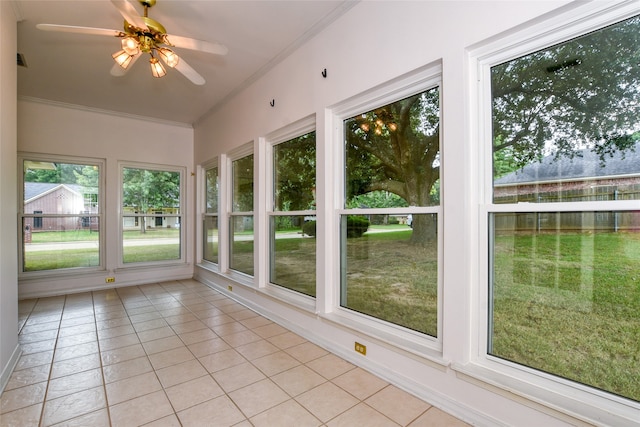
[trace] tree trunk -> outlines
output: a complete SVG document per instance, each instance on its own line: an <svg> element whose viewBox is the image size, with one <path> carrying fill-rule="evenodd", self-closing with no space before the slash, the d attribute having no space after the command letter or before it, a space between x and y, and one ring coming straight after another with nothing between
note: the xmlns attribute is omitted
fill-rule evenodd
<svg viewBox="0 0 640 427"><path fill-rule="evenodd" d="M413 230L410 242L412 244L422 246L426 246L432 242L437 238L437 225L436 216L433 214L414 214L412 220L412 226Z"/></svg>

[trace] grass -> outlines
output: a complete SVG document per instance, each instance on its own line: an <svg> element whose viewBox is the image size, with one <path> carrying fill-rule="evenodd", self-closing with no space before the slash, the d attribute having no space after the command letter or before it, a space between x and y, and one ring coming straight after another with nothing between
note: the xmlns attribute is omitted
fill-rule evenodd
<svg viewBox="0 0 640 427"><path fill-rule="evenodd" d="M573 233L569 234L545 234L496 237L495 246L493 337L491 353L499 357L599 388L640 401L640 385L638 381L640 356L640 271L637 266L640 259L640 234L608 233L591 234Z"/></svg>

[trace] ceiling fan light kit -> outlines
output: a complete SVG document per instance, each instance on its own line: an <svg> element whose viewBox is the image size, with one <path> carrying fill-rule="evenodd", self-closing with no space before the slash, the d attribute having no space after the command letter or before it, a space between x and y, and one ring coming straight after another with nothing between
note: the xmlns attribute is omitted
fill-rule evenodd
<svg viewBox="0 0 640 427"><path fill-rule="evenodd" d="M168 46L201 51L213 54L225 55L228 51L224 45L178 36L171 36L175 44L171 43L164 27L158 22L148 17L148 8L155 5L156 0L138 0L144 8L144 15L140 16L133 5L127 0L111 0L112 4L116 7L124 18L124 31L50 24L38 24L37 28L47 31L53 31L77 33L95 35L106 35L121 38L122 49L111 55L116 64L111 71L112 76L122 76L143 52L151 55L149 60L152 76L159 78L166 75L166 71L159 58L170 68L175 68L193 83L200 86L205 83L205 79L183 60L172 50Z"/></svg>

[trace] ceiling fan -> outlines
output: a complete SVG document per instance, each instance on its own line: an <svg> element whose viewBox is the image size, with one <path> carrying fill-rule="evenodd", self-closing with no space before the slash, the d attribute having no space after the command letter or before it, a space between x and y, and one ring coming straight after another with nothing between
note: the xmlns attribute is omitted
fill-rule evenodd
<svg viewBox="0 0 640 427"><path fill-rule="evenodd" d="M159 58L169 67L177 70L193 83L197 85L203 85L206 81L198 72L172 51L169 47L176 47L205 52L213 54L224 55L229 51L224 45L180 36L168 35L162 24L148 17L148 9L156 4L156 0L138 0L144 8L144 15L140 16L133 5L127 0L110 0L124 18L124 31L89 27L73 26L50 24L39 24L35 26L41 30L107 36L121 38L122 49L112 55L116 63L110 71L113 76L123 76L130 66L134 64L141 55L145 53L150 55L149 61L152 75L159 78L166 75L166 71Z"/></svg>

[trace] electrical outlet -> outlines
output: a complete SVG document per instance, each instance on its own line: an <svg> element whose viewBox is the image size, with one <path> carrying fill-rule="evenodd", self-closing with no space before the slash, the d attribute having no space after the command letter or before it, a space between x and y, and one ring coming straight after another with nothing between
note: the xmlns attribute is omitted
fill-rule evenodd
<svg viewBox="0 0 640 427"><path fill-rule="evenodd" d="M231 292L233 291L233 287L230 285L228 285L228 291L232 291Z"/></svg>
<svg viewBox="0 0 640 427"><path fill-rule="evenodd" d="M357 342L355 342L355 351L361 354L366 356L366 346Z"/></svg>
<svg viewBox="0 0 640 427"><path fill-rule="evenodd" d="M115 277L107 277L106 279L105 277L105 282L108 283L114 283L115 281Z"/></svg>

